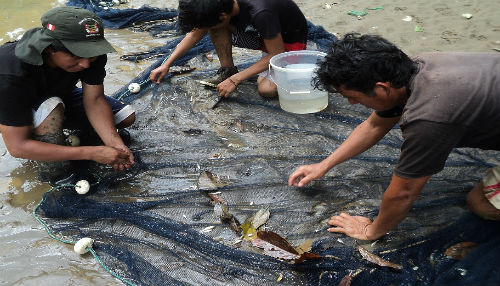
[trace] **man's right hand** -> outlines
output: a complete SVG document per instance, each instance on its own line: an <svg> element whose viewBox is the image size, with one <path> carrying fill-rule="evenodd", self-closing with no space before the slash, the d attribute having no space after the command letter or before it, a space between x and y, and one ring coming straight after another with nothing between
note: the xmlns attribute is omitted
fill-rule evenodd
<svg viewBox="0 0 500 286"><path fill-rule="evenodd" d="M168 72L170 67L171 66L165 65L161 65L155 69L151 71L150 75L150 79L152 83L158 84L162 81L160 80L163 79Z"/></svg>
<svg viewBox="0 0 500 286"><path fill-rule="evenodd" d="M288 182L289 186L303 187L310 182L315 179L321 178L328 170L325 170L321 163L314 164L308 165L303 165L298 168L289 176Z"/></svg>
<svg viewBox="0 0 500 286"><path fill-rule="evenodd" d="M116 168L116 166L127 166L127 168L131 168L132 164L130 164L130 154L124 150L118 149L113 147L105 146L96 146L95 151L92 155L92 160L99 163L104 164L110 165Z"/></svg>

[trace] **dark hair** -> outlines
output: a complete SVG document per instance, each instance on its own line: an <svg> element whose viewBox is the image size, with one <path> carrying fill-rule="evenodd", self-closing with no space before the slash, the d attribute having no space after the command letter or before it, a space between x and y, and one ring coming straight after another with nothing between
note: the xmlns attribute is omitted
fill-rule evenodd
<svg viewBox="0 0 500 286"><path fill-rule="evenodd" d="M49 46L54 52L63 52L73 55L75 55L65 47L59 40L55 39Z"/></svg>
<svg viewBox="0 0 500 286"><path fill-rule="evenodd" d="M330 48L327 55L323 60L319 62L319 67L313 80L316 88L330 92L336 92L335 88L342 86L347 89L359 91L368 95L372 93L374 87L377 82L390 82L393 87L398 88L408 85L410 78L418 71L418 63L412 60L403 52L393 44L381 37L376 35L361 35L357 33L350 33L345 35L343 39L334 42Z"/></svg>
<svg viewBox="0 0 500 286"><path fill-rule="evenodd" d="M186 33L191 31L195 28L206 28L214 26L221 22L219 18L221 13L229 13L233 10L234 0L179 0L178 17L179 26L182 32Z"/></svg>

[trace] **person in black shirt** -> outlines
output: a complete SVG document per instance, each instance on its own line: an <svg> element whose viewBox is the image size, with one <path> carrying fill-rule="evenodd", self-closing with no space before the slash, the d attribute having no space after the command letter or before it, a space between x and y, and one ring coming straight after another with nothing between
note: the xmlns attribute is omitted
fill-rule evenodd
<svg viewBox="0 0 500 286"><path fill-rule="evenodd" d="M104 95L103 80L105 76L106 53L116 51L105 39L102 23L98 16L87 10L74 7L59 7L48 11L41 17L42 27L29 30L25 33L20 41L6 43L0 47L0 132L11 156L38 161L42 180L55 183L71 175L70 160L90 160L109 165L121 170L129 168L134 164L134 157L117 132L117 128L129 127L135 120L135 113L131 107ZM103 146L65 146L65 139L62 130L67 127L73 129L94 129L104 144ZM76 88L77 81L81 81L82 88Z"/></svg>
<svg viewBox="0 0 500 286"><path fill-rule="evenodd" d="M172 63L196 45L203 37L208 32L217 52L221 65L216 75L206 82L216 86L220 96L228 97L242 81L258 74L258 93L266 97L275 97L277 93L277 88L267 73L270 58L275 55L286 51L301 50L306 49L307 27L306 19L296 4L291 0L179 0L179 24L182 30L188 33L171 55L162 65L151 72L150 80L158 84L167 73ZM260 50L264 52L260 60L246 69L239 72L234 65L232 55L232 45L239 47Z"/></svg>

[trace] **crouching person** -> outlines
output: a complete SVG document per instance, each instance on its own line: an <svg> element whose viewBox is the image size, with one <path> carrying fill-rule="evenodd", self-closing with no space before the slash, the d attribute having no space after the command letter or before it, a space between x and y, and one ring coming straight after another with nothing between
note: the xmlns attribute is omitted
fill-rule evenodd
<svg viewBox="0 0 500 286"><path fill-rule="evenodd" d="M20 41L5 43L0 48L0 131L9 153L15 157L38 161L40 179L55 184L71 175L70 160L91 160L99 163L111 165L116 169L123 170L130 168L134 163L134 157L119 135L116 128L124 128L130 126L135 120L135 113L132 107L104 95L103 81L105 76L106 53L115 51L104 37L104 31L102 23L98 16L87 10L74 7L58 7L48 11L41 17L42 27L28 30ZM66 146L63 128L95 131L103 142L103 146ZM80 80L82 88L75 88Z"/></svg>

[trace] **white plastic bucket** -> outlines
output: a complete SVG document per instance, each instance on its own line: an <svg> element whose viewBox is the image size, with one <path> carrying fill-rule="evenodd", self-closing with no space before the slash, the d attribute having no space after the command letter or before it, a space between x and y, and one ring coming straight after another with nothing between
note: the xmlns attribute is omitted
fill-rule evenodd
<svg viewBox="0 0 500 286"><path fill-rule="evenodd" d="M269 73L272 79L278 87L278 93L280 105L282 109L289 112L301 114L312 113L320 111L327 107L328 103L328 92L315 89L312 84L312 80L314 72L317 68L317 61L325 57L326 54L318 51L306 50L301 50L282 53L274 56L270 60L269 69Z"/></svg>

